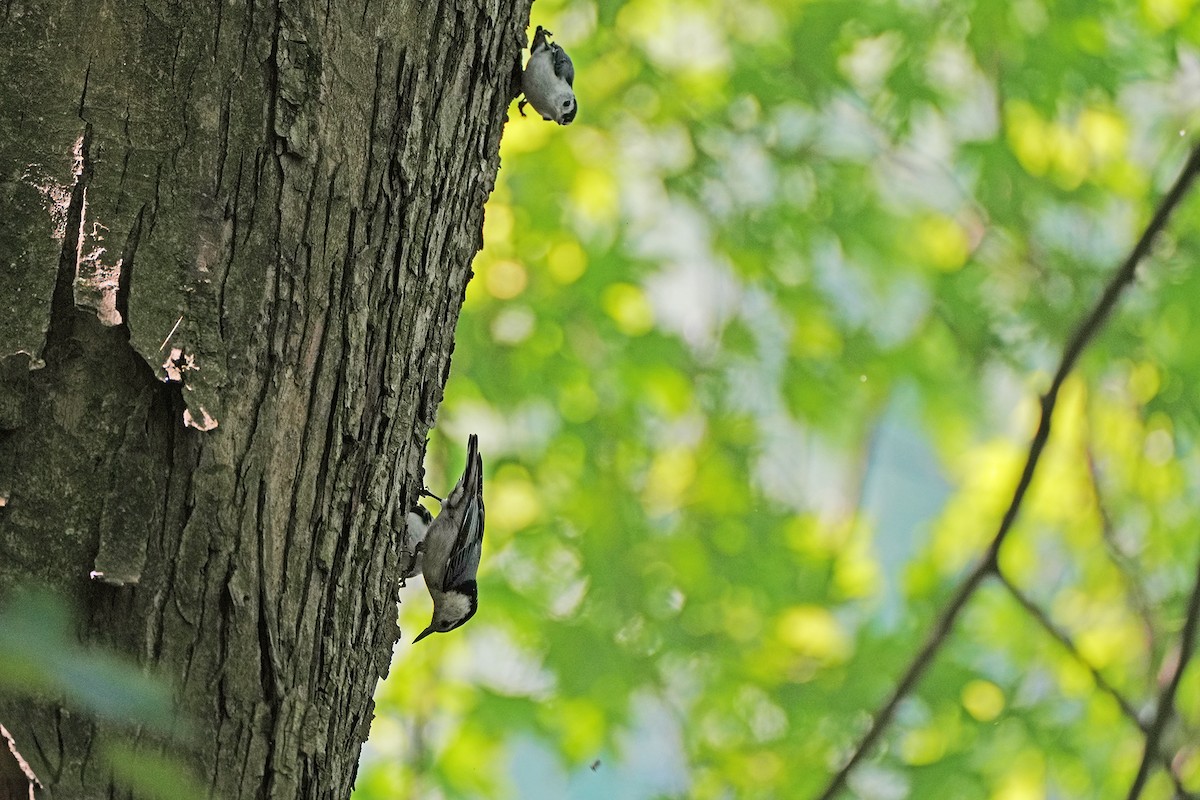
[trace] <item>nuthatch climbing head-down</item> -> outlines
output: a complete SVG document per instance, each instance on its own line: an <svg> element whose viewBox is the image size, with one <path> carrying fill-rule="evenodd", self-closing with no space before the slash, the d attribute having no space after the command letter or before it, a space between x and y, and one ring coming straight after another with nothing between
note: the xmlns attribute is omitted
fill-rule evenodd
<svg viewBox="0 0 1200 800"><path fill-rule="evenodd" d="M574 69L571 59L559 45L547 41L547 37L554 35L538 25L530 50L531 54L522 76L522 90L525 98L518 103L518 111L525 117L524 106L529 103L545 120L567 125L574 120L577 110L577 101L573 91Z"/></svg>
<svg viewBox="0 0 1200 800"><path fill-rule="evenodd" d="M463 625L476 613L478 602L476 575L479 566L484 529L485 513L482 491L483 487L482 462L478 447L478 437L472 433L468 440L466 465L461 478L444 501L437 517L429 524L420 544L420 568L433 601L434 609L431 624L414 639L414 643L434 632L447 632ZM407 520L411 529L425 522L417 513L410 513Z"/></svg>

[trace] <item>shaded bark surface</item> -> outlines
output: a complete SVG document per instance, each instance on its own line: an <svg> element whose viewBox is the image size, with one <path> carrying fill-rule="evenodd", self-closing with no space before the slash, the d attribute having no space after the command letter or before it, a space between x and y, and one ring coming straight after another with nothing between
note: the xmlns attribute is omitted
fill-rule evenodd
<svg viewBox="0 0 1200 800"><path fill-rule="evenodd" d="M526 0L449 4L366 0L358 4L114 2L7 4L0 18L0 196L5 222L0 231L0 518L0 595L33 578L71 599L81 613L80 639L121 649L173 682L194 729L184 752L214 798L346 797L371 717L371 695L398 637L395 606L400 550L389 520L418 490L426 436L441 397L471 259L481 245L483 207L498 169L498 146L529 11ZM58 706L0 699L0 718L52 798L110 797L111 778L100 755L118 732Z"/></svg>

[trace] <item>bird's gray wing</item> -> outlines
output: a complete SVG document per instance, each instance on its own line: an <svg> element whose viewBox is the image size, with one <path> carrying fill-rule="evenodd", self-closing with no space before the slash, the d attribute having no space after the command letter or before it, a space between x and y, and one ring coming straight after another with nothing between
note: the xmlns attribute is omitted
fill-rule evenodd
<svg viewBox="0 0 1200 800"><path fill-rule="evenodd" d="M569 85L573 87L574 73L573 63L570 58L562 48L556 44L551 45L553 57L553 68L556 76L563 80Z"/></svg>
<svg viewBox="0 0 1200 800"><path fill-rule="evenodd" d="M448 591L468 580L474 579L480 561L484 524L484 510L482 500L476 497L469 504L459 529L459 532L444 573L442 589Z"/></svg>
<svg viewBox="0 0 1200 800"><path fill-rule="evenodd" d="M476 462L468 468L464 477L465 488L468 494L465 508L456 539L448 560L442 583L442 591L448 591L465 581L474 579L480 560L485 518L485 511L482 496L482 460L475 447L468 447ZM473 436L471 444L475 444Z"/></svg>

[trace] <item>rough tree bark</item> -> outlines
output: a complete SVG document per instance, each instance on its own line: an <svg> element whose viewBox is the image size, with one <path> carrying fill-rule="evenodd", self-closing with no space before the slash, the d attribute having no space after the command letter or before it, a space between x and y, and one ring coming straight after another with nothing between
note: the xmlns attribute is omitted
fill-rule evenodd
<svg viewBox="0 0 1200 800"><path fill-rule="evenodd" d="M180 707L194 725L186 756L216 798L347 797L372 714L371 696L398 636L395 604L400 552L390 519L418 490L425 444L448 372L455 326L498 165L498 146L529 13L529 0L297 2L14 2L0 12L0 208L0 594L33 578L70 598L81 611L81 639L118 648L175 683ZM100 753L116 732L57 706L0 700L0 717L52 798L117 797Z"/></svg>

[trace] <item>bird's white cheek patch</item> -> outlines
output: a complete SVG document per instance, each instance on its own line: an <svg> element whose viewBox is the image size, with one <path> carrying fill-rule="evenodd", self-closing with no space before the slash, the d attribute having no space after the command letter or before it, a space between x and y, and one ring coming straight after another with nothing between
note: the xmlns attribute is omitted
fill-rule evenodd
<svg viewBox="0 0 1200 800"><path fill-rule="evenodd" d="M450 619L460 619L470 611L470 599L462 594L452 593L445 597L446 617Z"/></svg>

